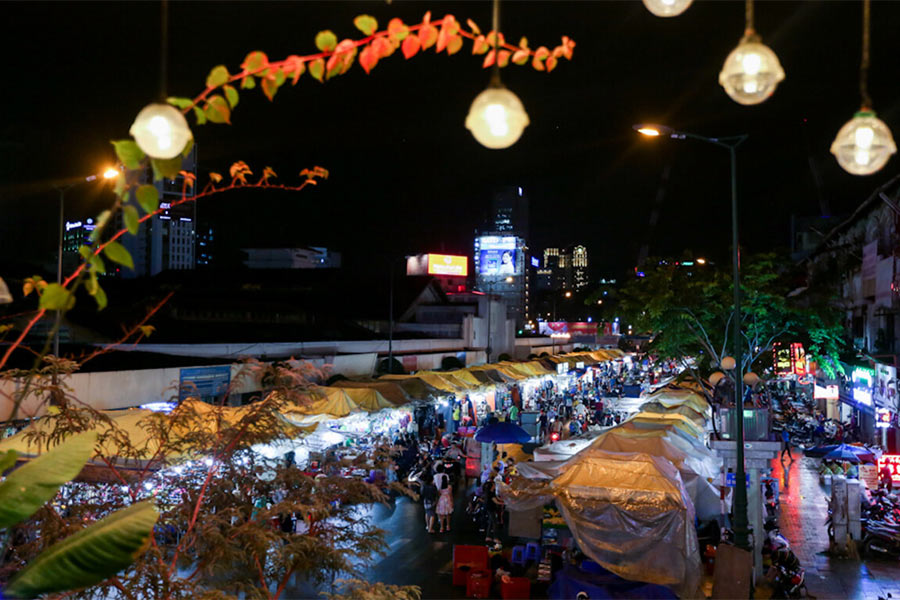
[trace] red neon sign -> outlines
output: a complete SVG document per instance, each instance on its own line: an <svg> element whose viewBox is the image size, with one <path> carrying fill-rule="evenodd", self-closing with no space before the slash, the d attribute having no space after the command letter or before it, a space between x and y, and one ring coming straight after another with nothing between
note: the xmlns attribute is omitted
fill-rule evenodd
<svg viewBox="0 0 900 600"><path fill-rule="evenodd" d="M885 466L890 470L893 482L900 483L900 455L892 454L883 454L878 460L879 475Z"/></svg>

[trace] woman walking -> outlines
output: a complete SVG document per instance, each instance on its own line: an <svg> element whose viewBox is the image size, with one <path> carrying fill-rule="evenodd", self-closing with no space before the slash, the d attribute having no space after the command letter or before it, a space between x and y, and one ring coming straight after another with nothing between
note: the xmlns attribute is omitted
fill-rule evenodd
<svg viewBox="0 0 900 600"><path fill-rule="evenodd" d="M450 516L453 512L453 500L452 489L448 475L441 470L434 478L436 486L439 491L439 497L436 509L440 528L439 533L450 532Z"/></svg>

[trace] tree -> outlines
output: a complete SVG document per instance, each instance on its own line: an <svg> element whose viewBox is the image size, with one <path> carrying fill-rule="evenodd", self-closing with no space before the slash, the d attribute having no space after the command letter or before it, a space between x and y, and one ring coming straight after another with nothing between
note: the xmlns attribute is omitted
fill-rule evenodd
<svg viewBox="0 0 900 600"><path fill-rule="evenodd" d="M694 357L703 372L717 368L723 357L733 352L732 343L733 290L731 273L711 266L682 266L674 259L647 259L650 266L643 268L644 277L637 277L627 282L620 294L623 315L636 331L647 332L654 336L650 349L661 357L675 359L691 369L686 357ZM742 265L741 280L741 304L743 352L742 373L758 366L761 358L770 353L775 343L781 341L799 341L804 343L809 359L817 361L825 370L839 368L838 358L844 346L843 333L838 313L831 298L818 296L814 292L796 293L799 288L790 262L770 253L747 257Z"/></svg>

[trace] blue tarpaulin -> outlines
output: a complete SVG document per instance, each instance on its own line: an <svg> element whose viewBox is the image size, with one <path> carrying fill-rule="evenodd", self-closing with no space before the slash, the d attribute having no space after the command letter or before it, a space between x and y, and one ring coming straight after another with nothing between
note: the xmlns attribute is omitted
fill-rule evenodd
<svg viewBox="0 0 900 600"><path fill-rule="evenodd" d="M548 591L549 599L554 600L570 600L577 597L580 591L586 593L589 600L623 599L677 599L676 595L666 587L647 583L626 580L604 569L596 563L587 560L582 562L581 568L570 565L565 566L563 570L558 572L554 581Z"/></svg>

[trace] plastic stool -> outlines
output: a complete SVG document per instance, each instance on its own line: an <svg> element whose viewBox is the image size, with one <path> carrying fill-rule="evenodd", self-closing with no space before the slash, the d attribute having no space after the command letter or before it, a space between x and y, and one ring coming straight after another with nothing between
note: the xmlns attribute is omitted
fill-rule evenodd
<svg viewBox="0 0 900 600"><path fill-rule="evenodd" d="M512 548L512 554L510 560L511 564L524 566L526 562L525 546L517 545Z"/></svg>
<svg viewBox="0 0 900 600"><path fill-rule="evenodd" d="M529 542L526 546L525 557L526 561L531 561L540 562L542 553L540 544L533 542Z"/></svg>
<svg viewBox="0 0 900 600"><path fill-rule="evenodd" d="M531 582L528 578L522 577L511 577L506 581L501 583L501 598L504 600L526 600L530 598L530 592Z"/></svg>

